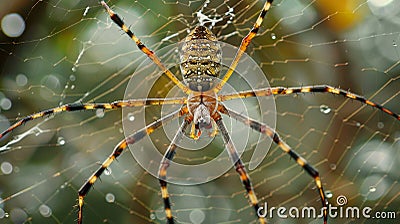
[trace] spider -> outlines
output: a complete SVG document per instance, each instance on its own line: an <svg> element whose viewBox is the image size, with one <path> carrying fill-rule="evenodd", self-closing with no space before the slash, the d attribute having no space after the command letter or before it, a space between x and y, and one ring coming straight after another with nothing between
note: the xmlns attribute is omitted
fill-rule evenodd
<svg viewBox="0 0 400 224"><path fill-rule="evenodd" d="M149 57L170 80L182 91L188 96L181 98L162 98L132 99L116 101L109 103L79 103L67 104L32 114L19 120L0 134L0 139L13 130L29 121L63 112L101 109L110 110L127 107L137 107L141 106L170 104L181 105L180 109L165 116L151 123L119 142L112 152L101 165L87 180L78 191L78 214L77 223L83 223L83 216L84 200L94 184L108 167L131 145L149 135L156 129L160 128L163 124L179 117L183 117L184 119L179 129L170 143L159 166L158 176L167 222L170 224L175 222L172 212L171 204L167 188L167 170L176 152L177 146L188 127L192 125L190 134L193 139L199 139L204 131L210 131L215 134L215 129L221 133L227 151L245 189L251 204L260 223L266 223L265 218L258 216L260 207L249 176L222 119L222 113L243 123L253 129L269 137L287 154L313 178L324 210L323 221L327 224L328 217L327 212L328 204L322 184L319 172L280 138L277 132L267 125L224 106L223 102L234 99L278 95L287 95L299 93L329 93L346 97L378 109L400 121L400 115L395 113L388 109L357 94L338 88L327 85L320 85L296 87L275 87L244 91L228 94L218 94L222 88L231 77L248 46L257 33L264 19L272 4L272 0L266 0L260 13L255 23L248 34L244 37L234 58L228 70L219 82L221 60L220 47L217 41L217 37L206 27L201 25L194 28L183 41L180 65L183 81L179 80L161 61L156 54L146 47L132 31L128 28L120 17L103 1L100 2L111 18L135 43L140 50Z"/></svg>

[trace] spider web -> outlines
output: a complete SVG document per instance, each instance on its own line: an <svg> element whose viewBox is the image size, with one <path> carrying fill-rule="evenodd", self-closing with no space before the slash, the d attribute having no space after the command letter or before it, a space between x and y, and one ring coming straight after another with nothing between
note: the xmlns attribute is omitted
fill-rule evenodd
<svg viewBox="0 0 400 224"><path fill-rule="evenodd" d="M26 28L21 36L12 38L5 35L7 28L2 24L3 32L0 36L1 67L0 86L1 128L5 129L17 119L41 110L72 102L110 102L123 98L126 86L138 65L146 58L131 41L110 19L98 1L49 1L14 1L10 3L0 3L1 18L16 11L23 19ZM274 2L259 32L246 52L260 65L272 86L294 86L327 84L357 93L400 114L400 49L400 26L399 3L391 0L351 1L332 2L324 0L308 1L278 1ZM277 117L276 130L285 141L319 171L330 205L337 206L336 198L341 195L347 198L347 206L371 207L373 211L394 211L398 221L400 202L399 184L400 148L400 122L383 112L344 97L327 94L299 94L276 97ZM135 123L137 114L143 112L144 107L124 118L119 111L88 111L65 113L32 121L8 135L0 144L9 151L0 154L0 223L75 223L76 217L77 190L124 136L122 122L127 120ZM113 1L107 2L125 21L147 46L155 51L181 40L199 23L211 26L219 40L237 46L256 20L263 3L259 1L184 1L140 1ZM84 223L166 223L158 180L143 169L127 151L118 159L94 186L85 199ZM233 168L228 172L210 183L192 186L169 185L173 213L179 223L255 223L254 210L249 204L238 176ZM319 209L321 203L312 178L274 144L258 168L248 172L261 205L288 208L310 206ZM222 139L218 136L209 149L194 152L178 151L176 161L188 164L202 163L211 159L223 150ZM163 75L152 88L151 96L164 97L173 86ZM335 218L332 222L396 223L396 219L345 219ZM150 137L163 153L169 142L160 130ZM160 108L146 107L146 123L160 118ZM268 221L275 223L311 222L315 219L283 219L275 216ZM257 140L252 140L242 158L247 166ZM232 120L237 134L247 128ZM232 77L231 86L239 85L240 81ZM147 88L144 82L138 84L138 88ZM319 218L315 223L323 223Z"/></svg>

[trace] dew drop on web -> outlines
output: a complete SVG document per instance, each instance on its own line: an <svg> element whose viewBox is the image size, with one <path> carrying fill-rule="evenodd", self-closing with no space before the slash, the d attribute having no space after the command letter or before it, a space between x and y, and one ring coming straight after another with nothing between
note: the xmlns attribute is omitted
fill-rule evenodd
<svg viewBox="0 0 400 224"><path fill-rule="evenodd" d="M321 105L320 108L320 112L325 114L329 114L331 112L331 108L326 105Z"/></svg>

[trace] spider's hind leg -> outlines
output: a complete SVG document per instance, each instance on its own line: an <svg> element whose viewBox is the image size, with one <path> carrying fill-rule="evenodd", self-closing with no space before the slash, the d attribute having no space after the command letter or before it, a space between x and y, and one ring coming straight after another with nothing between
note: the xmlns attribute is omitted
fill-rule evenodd
<svg viewBox="0 0 400 224"><path fill-rule="evenodd" d="M294 159L296 163L302 167L314 180L319 193L322 204L323 210L324 224L328 223L327 222L328 216L328 204L322 184L319 173L315 168L311 165L301 156L293 150L290 146L285 143L273 129L267 125L257 121L235 111L226 108L222 106L219 109L220 112L225 114L247 125L253 129L259 132L268 136L286 153L292 158Z"/></svg>
<svg viewBox="0 0 400 224"><path fill-rule="evenodd" d="M167 169L169 166L176 152L177 145L181 140L183 136L186 129L192 121L192 118L188 115L175 135L166 152L165 153L163 158L160 164L158 175L159 183L160 183L162 196L164 203L164 207L168 224L172 224L175 222L174 221L171 210L171 206L168 193L167 186L166 177L167 173Z"/></svg>
<svg viewBox="0 0 400 224"><path fill-rule="evenodd" d="M219 113L215 113L213 118L216 123L218 128L221 133L227 150L229 154L230 158L234 164L236 171L239 175L243 185L248 195L250 201L255 211L256 216L261 224L265 224L266 221L259 213L260 208L258 204L258 200L256 196L249 176L244 166L232 141Z"/></svg>
<svg viewBox="0 0 400 224"><path fill-rule="evenodd" d="M118 144L114 149L112 153L91 176L81 187L78 194L78 207L79 209L78 214L78 218L77 223L81 224L83 220L83 211L84 199L94 184L99 178L102 174L111 164L113 162L121 155L121 153L127 149L129 144L133 144L144 138L144 137L149 135L155 130L160 127L166 122L170 121L180 116L187 114L187 109L188 108L184 107L180 110L172 113L168 115L157 120L131 135L127 137Z"/></svg>

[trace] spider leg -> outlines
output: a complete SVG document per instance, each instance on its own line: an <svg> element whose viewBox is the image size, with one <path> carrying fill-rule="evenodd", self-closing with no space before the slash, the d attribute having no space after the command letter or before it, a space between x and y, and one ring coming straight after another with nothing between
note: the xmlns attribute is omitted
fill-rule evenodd
<svg viewBox="0 0 400 224"><path fill-rule="evenodd" d="M221 113L225 114L247 125L253 129L259 132L268 136L286 153L292 158L296 161L296 163L302 167L314 180L318 190L324 210L323 217L324 215L324 223L326 224L328 216L327 215L328 205L323 188L320 177L319 172L312 166L302 157L292 149L288 144L281 140L278 134L271 128L267 125L257 121L235 111L226 108L225 106L221 105L218 109Z"/></svg>
<svg viewBox="0 0 400 224"><path fill-rule="evenodd" d="M106 9L110 17L128 36L136 43L137 47L151 59L169 78L172 81L184 92L189 95L191 92L191 90L181 82L179 80L160 60L157 55L143 44L135 34L128 28L120 17L113 11L110 8L104 1L101 1L102 6Z"/></svg>
<svg viewBox="0 0 400 224"><path fill-rule="evenodd" d="M226 148L239 176L249 197L250 201L252 205L255 210L255 213L258 218L260 223L266 223L265 219L263 217L259 216L259 210L260 208L258 204L258 200L254 192L254 191L249 175L248 175L246 170L241 159L240 158L236 149L222 120L222 116L218 113L213 114L213 118L217 125L223 137L224 142L226 146Z"/></svg>
<svg viewBox="0 0 400 224"><path fill-rule="evenodd" d="M222 79L220 83L217 84L214 90L216 93L220 91L225 84L233 73L237 66L243 54L252 40L256 35L266 14L269 10L273 1L274 0L266 0L265 4L250 32L243 39L235 57L228 70Z"/></svg>
<svg viewBox="0 0 400 224"><path fill-rule="evenodd" d="M164 202L164 207L168 224L172 224L175 222L174 221L171 210L171 206L167 189L166 174L167 176L167 169L169 166L176 152L177 145L181 140L183 136L184 132L188 126L192 121L192 117L188 115L175 135L166 152L165 153L160 165L158 173L158 177L161 188L162 197Z"/></svg>
<svg viewBox="0 0 400 224"><path fill-rule="evenodd" d="M378 109L394 117L398 120L400 120L400 114L394 113L394 112L379 104L369 100L362 96L342 89L333 87L328 85L318 85L314 86L292 87L275 87L252 90L242 91L237 93L222 95L220 95L218 99L220 102L240 98L245 98L258 96L281 95L288 95L296 93L329 93L337 95L341 95L347 98L359 101L364 104Z"/></svg>
<svg viewBox="0 0 400 224"><path fill-rule="evenodd" d="M188 113L187 107L186 106L178 111L168 114L168 115L157 120L124 139L115 147L113 151L97 170L97 171L93 173L87 181L83 184L79 190L78 197L78 205L79 209L78 214L78 219L77 223L80 224L82 223L83 213L84 198L88 193L96 181L102 174L121 153L126 150L129 144L133 144L144 138L145 136L150 135L153 131L162 126L165 122L169 122L175 118L182 116Z"/></svg>
<svg viewBox="0 0 400 224"><path fill-rule="evenodd" d="M186 104L187 98L149 98L147 99L137 99L127 100L115 101L111 103L76 103L68 104L38 112L31 115L25 117L21 119L5 130L0 134L0 140L7 134L12 131L16 128L28 122L29 121L47 116L49 116L63 112L75 111L84 110L94 110L98 109L111 110L119 108L128 107L134 107L150 105L176 104Z"/></svg>

